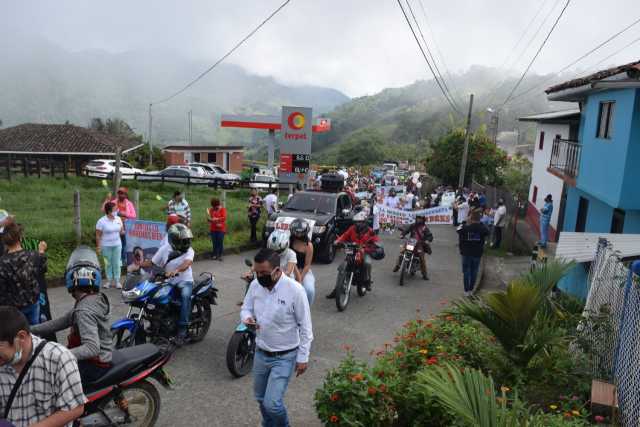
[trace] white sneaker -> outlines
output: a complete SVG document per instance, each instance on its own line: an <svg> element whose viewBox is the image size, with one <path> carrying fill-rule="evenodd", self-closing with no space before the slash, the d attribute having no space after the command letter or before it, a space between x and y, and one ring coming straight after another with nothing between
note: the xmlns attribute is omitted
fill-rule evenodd
<svg viewBox="0 0 640 427"><path fill-rule="evenodd" d="M473 294L472 293L468 291L464 291L464 295L465 297L469 297Z"/></svg>
<svg viewBox="0 0 640 427"><path fill-rule="evenodd" d="M107 289L111 287L110 281L108 279L107 282L106 280L102 286L102 288Z"/></svg>
<svg viewBox="0 0 640 427"><path fill-rule="evenodd" d="M120 281L116 281L115 283L115 287L118 289L122 289L122 285Z"/></svg>

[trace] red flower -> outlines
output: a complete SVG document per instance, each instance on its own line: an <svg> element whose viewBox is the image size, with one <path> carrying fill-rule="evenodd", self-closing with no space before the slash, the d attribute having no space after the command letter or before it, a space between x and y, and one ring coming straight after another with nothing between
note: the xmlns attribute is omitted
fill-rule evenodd
<svg viewBox="0 0 640 427"><path fill-rule="evenodd" d="M379 387L380 392L384 393L386 390L386 386L385 384L381 384Z"/></svg>
<svg viewBox="0 0 640 427"><path fill-rule="evenodd" d="M351 380L354 382L360 381L364 380L364 376L360 373L358 373L356 374L351 376Z"/></svg>
<svg viewBox="0 0 640 427"><path fill-rule="evenodd" d="M375 387L369 386L368 389L368 394L371 396L375 395L378 391Z"/></svg>
<svg viewBox="0 0 640 427"><path fill-rule="evenodd" d="M338 423L339 419L336 415L332 415L329 419L330 422L336 424L334 423Z"/></svg>
<svg viewBox="0 0 640 427"><path fill-rule="evenodd" d="M332 395L331 393L330 400L333 402L335 402L339 400L339 395L337 393L333 393Z"/></svg>
<svg viewBox="0 0 640 427"><path fill-rule="evenodd" d="M444 320L451 321L455 320L454 316L450 315L449 315L444 318L446 319Z"/></svg>
<svg viewBox="0 0 640 427"><path fill-rule="evenodd" d="M594 420L598 423L603 423L605 421L605 417L604 417L600 415L596 415L594 418Z"/></svg>
<svg viewBox="0 0 640 427"><path fill-rule="evenodd" d="M438 361L437 357L434 356L427 359L426 363L429 365L433 365L438 363Z"/></svg>

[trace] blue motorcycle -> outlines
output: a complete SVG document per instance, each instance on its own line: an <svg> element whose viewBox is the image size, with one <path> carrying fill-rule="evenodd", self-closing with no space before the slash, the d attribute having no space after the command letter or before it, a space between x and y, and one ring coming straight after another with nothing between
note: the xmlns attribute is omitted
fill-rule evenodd
<svg viewBox="0 0 640 427"><path fill-rule="evenodd" d="M178 329L180 314L180 291L170 283L163 271L154 275L148 274L131 274L127 276L122 292L123 301L130 306L126 317L112 324L111 328L118 349L151 342L161 347L170 347L178 334ZM211 305L216 305L217 292L214 277L211 273L202 273L194 283L192 293L192 310L190 318L190 323L187 329L187 337L190 342L201 341L206 335L211 325L212 315Z"/></svg>
<svg viewBox="0 0 640 427"><path fill-rule="evenodd" d="M227 347L226 358L227 366L232 375L237 378L248 374L252 368L255 351L256 328L240 322L230 340ZM245 296L250 284L256 276L254 275L243 277L246 283L245 290ZM245 260L245 265L252 268L253 264L250 260Z"/></svg>

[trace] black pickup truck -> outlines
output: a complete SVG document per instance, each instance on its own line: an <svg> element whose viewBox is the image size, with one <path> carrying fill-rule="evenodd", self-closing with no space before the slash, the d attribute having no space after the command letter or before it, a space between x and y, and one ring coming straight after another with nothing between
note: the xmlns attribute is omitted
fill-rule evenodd
<svg viewBox="0 0 640 427"><path fill-rule="evenodd" d="M278 213L272 215L268 220L265 227L263 236L265 241L274 229L288 229L290 223L297 218L305 219L312 224L312 233L311 240L314 246L315 259L328 264L332 262L335 256L335 249L333 243L338 235L342 234L352 223L352 219L357 210L352 204L349 195L343 192L301 191L294 194Z"/></svg>

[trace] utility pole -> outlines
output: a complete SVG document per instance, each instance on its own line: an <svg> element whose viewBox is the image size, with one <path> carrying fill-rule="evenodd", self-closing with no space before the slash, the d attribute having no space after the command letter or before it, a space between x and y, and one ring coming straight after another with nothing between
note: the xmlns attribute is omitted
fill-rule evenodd
<svg viewBox="0 0 640 427"><path fill-rule="evenodd" d="M469 145L470 139L470 135L471 119L473 103L474 95L470 93L469 109L467 119L465 136L463 153L460 172L459 179L458 187L460 188L464 187L466 167L467 163Z"/></svg>
<svg viewBox="0 0 640 427"><path fill-rule="evenodd" d="M149 152L150 150L149 157L149 166L150 168L153 164L153 156L152 135L152 105L150 102L149 107L148 115L149 113L148 124L149 128L148 129L148 136Z"/></svg>
<svg viewBox="0 0 640 427"><path fill-rule="evenodd" d="M192 143L192 110L190 110L188 114L188 118L189 132L189 144L191 147Z"/></svg>

